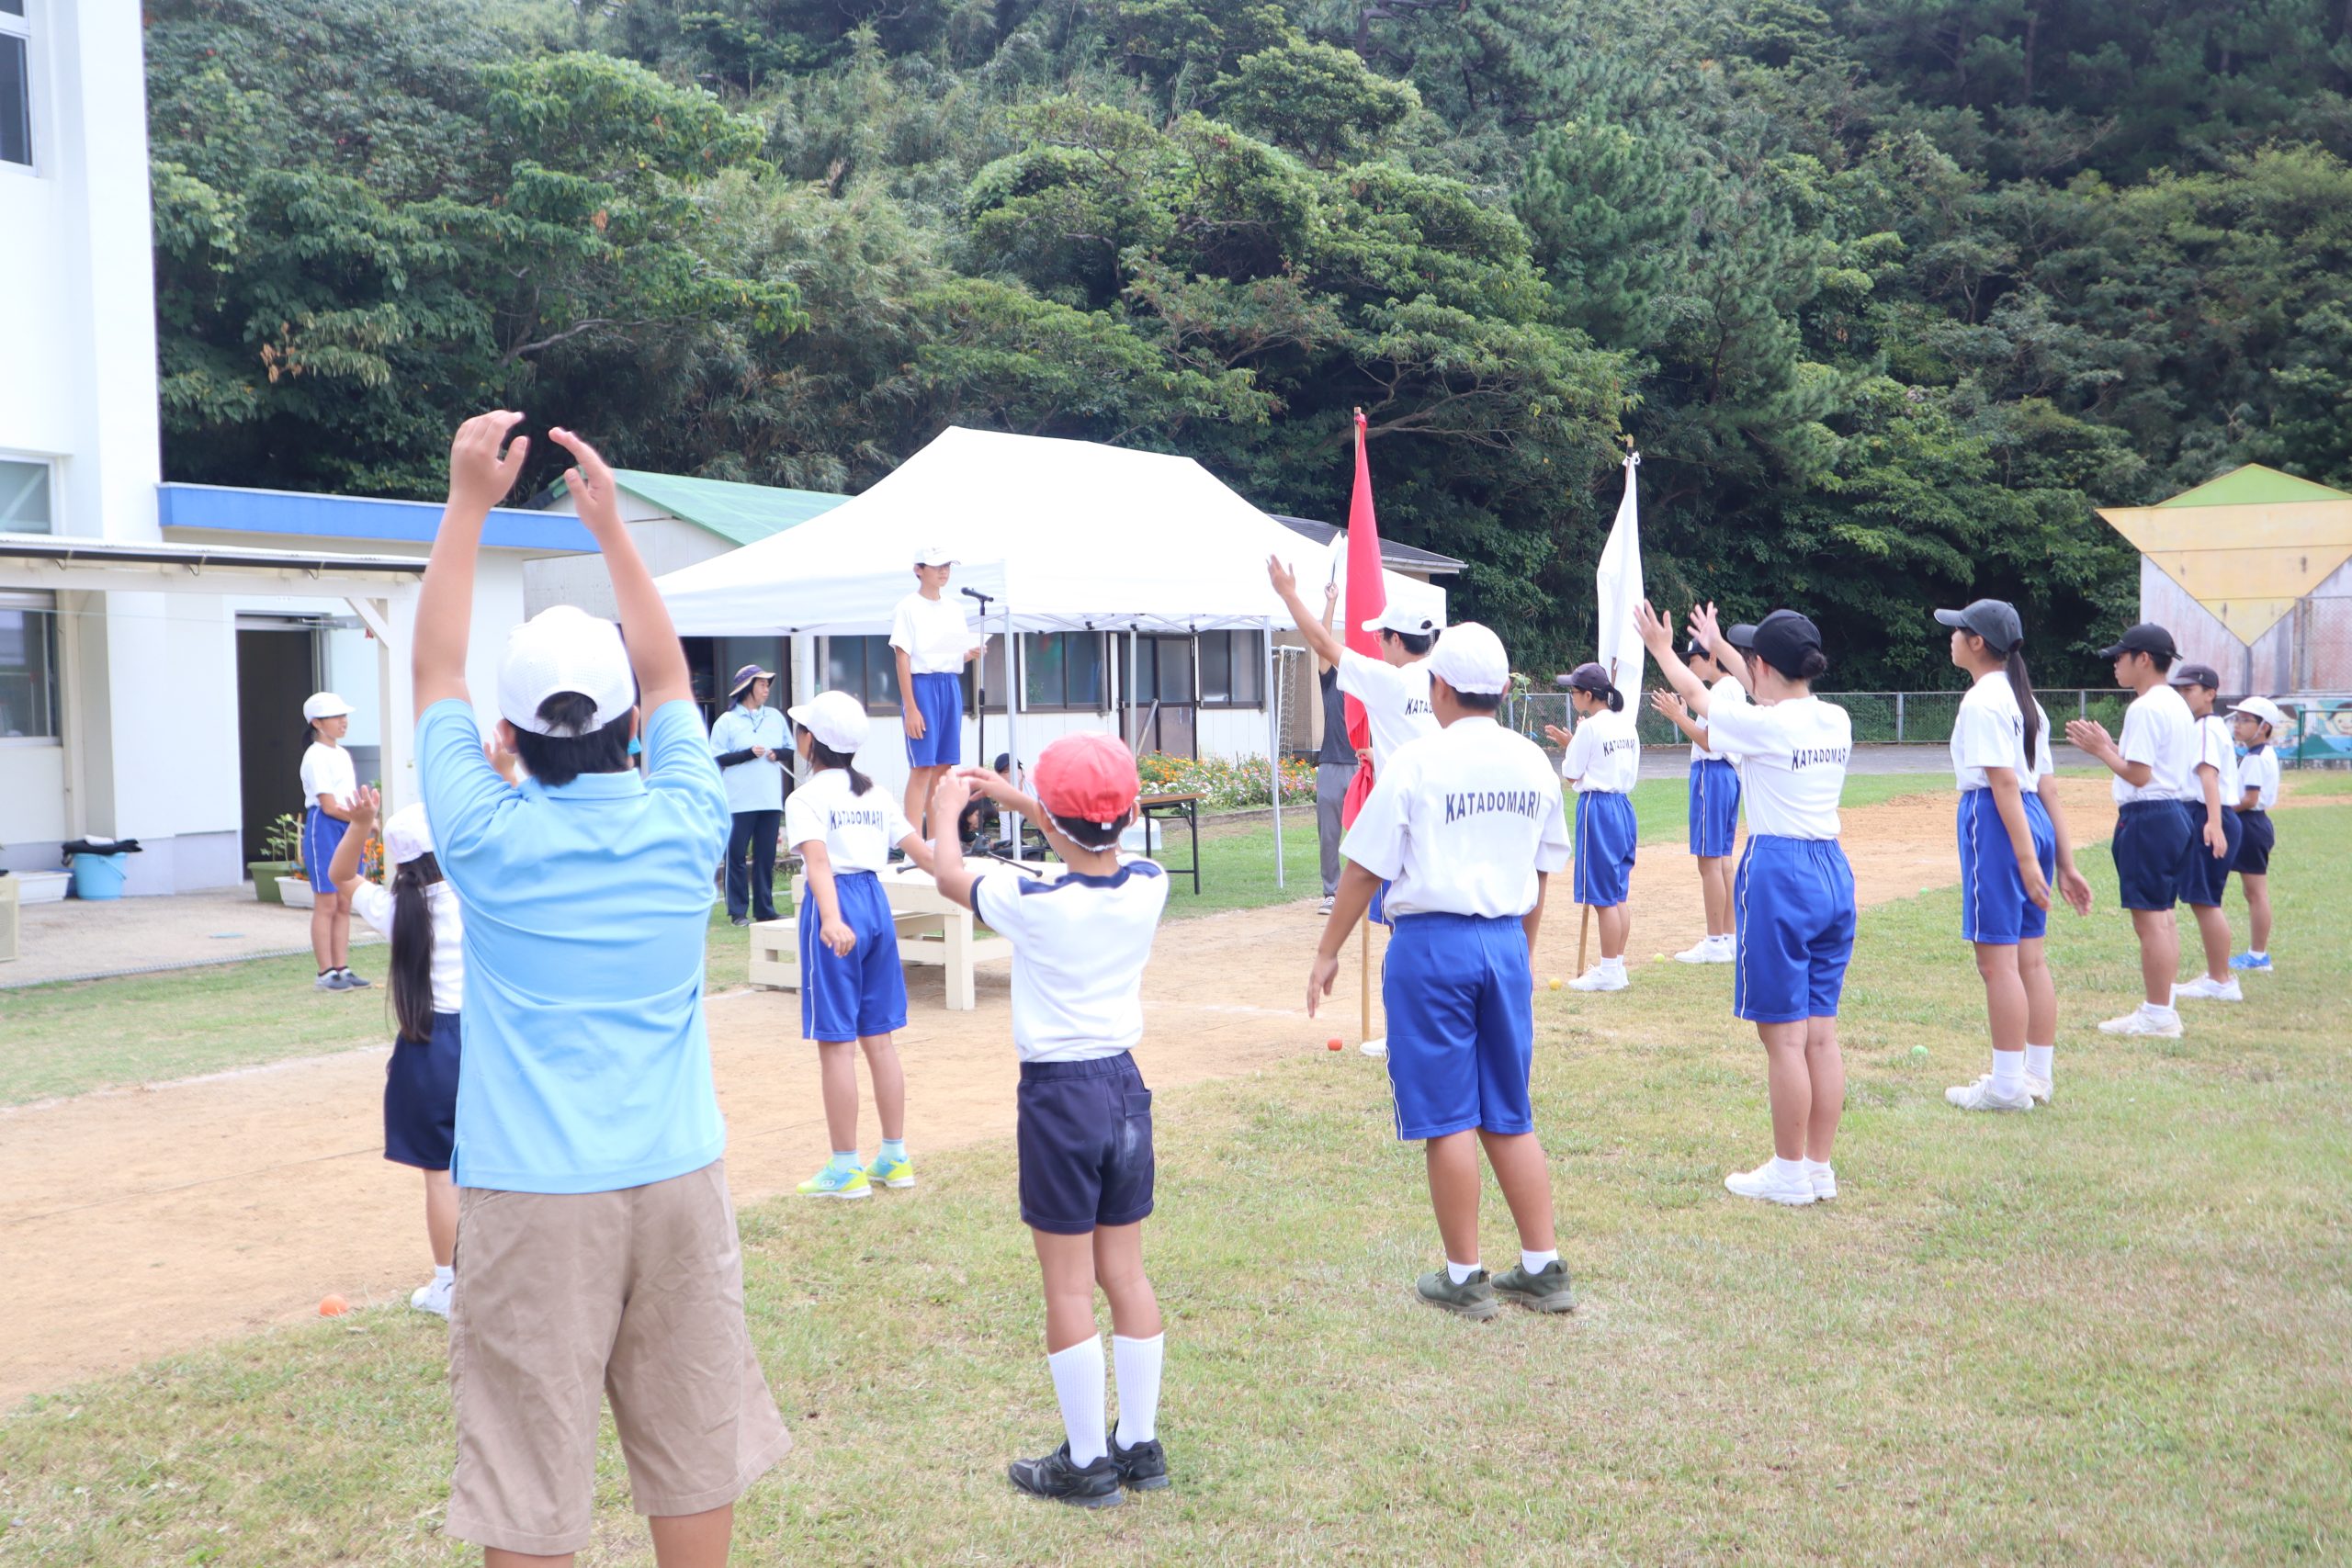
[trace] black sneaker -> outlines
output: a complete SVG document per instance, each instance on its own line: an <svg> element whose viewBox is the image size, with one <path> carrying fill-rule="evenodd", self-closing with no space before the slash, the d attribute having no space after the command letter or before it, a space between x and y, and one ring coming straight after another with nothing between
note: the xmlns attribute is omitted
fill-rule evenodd
<svg viewBox="0 0 2352 1568"><path fill-rule="evenodd" d="M1067 1439L1055 1452L1038 1459L1015 1461L1008 1468L1009 1478L1018 1489L1034 1495L1087 1508L1102 1508L1119 1506L1124 1500L1121 1485L1122 1472L1118 1463L1107 1453L1085 1467L1072 1464Z"/></svg>
<svg viewBox="0 0 2352 1568"><path fill-rule="evenodd" d="M1416 1297L1425 1304L1480 1322L1493 1318L1500 1310L1487 1270L1479 1269L1460 1284L1453 1283L1449 1271L1443 1269L1419 1277L1416 1288Z"/></svg>
<svg viewBox="0 0 2352 1568"><path fill-rule="evenodd" d="M730 924L737 928L745 928L751 923L748 918L743 916L730 916Z"/></svg>
<svg viewBox="0 0 2352 1568"><path fill-rule="evenodd" d="M1109 1439L1109 1456L1118 1468L1122 1481L1127 1486L1138 1491L1167 1488L1170 1483L1163 1448L1157 1439L1146 1439L1131 1448L1122 1447L1114 1431Z"/></svg>
<svg viewBox="0 0 2352 1568"><path fill-rule="evenodd" d="M1574 1300L1570 1278L1563 1263L1555 1258L1541 1271L1531 1275L1522 1266L1516 1265L1490 1281L1496 1297L1514 1303L1537 1313L1564 1313L1573 1310Z"/></svg>

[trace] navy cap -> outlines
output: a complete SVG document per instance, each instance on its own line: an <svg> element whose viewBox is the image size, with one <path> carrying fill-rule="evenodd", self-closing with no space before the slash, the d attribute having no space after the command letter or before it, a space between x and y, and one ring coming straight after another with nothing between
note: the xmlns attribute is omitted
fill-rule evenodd
<svg viewBox="0 0 2352 1568"><path fill-rule="evenodd" d="M1757 624L1738 624L1725 629L1724 636L1734 648L1752 652L1781 673L1792 679L1800 679L1806 654L1821 651L1821 637L1817 626L1805 615L1786 608L1774 610Z"/></svg>
<svg viewBox="0 0 2352 1568"><path fill-rule="evenodd" d="M2017 647L2023 638L2021 620L2013 604L1995 599L1980 599L1959 610L1936 610L1935 620L1948 627L1969 630L1982 638L1994 651L2005 653Z"/></svg>
<svg viewBox="0 0 2352 1568"><path fill-rule="evenodd" d="M2175 667L2170 673L2169 683L2175 687L2194 686L2218 692L2221 677L2211 666L2194 663L2182 663Z"/></svg>
<svg viewBox="0 0 2352 1568"><path fill-rule="evenodd" d="M2132 652L2144 653L2170 661L2177 657L2177 649L2173 637L2167 628L2154 623L2141 623L2130 628L2117 643L2100 651L2098 658L2112 660Z"/></svg>
<svg viewBox="0 0 2352 1568"><path fill-rule="evenodd" d="M1614 689L1606 670L1597 662L1586 662L1569 672L1555 677L1555 683L1565 690L1579 690L1597 696L1605 696Z"/></svg>

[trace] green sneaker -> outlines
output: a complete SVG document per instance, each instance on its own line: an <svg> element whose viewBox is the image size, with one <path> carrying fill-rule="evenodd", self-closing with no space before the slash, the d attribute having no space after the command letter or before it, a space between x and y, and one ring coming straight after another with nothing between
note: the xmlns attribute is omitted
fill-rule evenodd
<svg viewBox="0 0 2352 1568"><path fill-rule="evenodd" d="M868 1198L873 1194L865 1169L854 1163L836 1163L830 1160L816 1176L798 1185L797 1192L804 1196L849 1200Z"/></svg>
<svg viewBox="0 0 2352 1568"><path fill-rule="evenodd" d="M1555 1258L1538 1273L1530 1274L1523 1267L1516 1265L1493 1280L1491 1288L1497 1296L1539 1313L1561 1313L1572 1310L1574 1304L1570 1278L1563 1263Z"/></svg>
<svg viewBox="0 0 2352 1568"><path fill-rule="evenodd" d="M1418 1299L1426 1304L1475 1320L1487 1320L1497 1315L1500 1309L1487 1270L1479 1269L1460 1285L1453 1283L1448 1270L1442 1269L1420 1277L1416 1287Z"/></svg>
<svg viewBox="0 0 2352 1568"><path fill-rule="evenodd" d="M866 1180L873 1186L898 1189L910 1188L917 1183L910 1157L900 1157L896 1159L878 1154L865 1168Z"/></svg>

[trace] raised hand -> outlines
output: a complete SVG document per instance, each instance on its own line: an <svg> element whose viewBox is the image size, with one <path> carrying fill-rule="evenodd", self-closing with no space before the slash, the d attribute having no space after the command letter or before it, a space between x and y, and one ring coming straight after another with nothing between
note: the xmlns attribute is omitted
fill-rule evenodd
<svg viewBox="0 0 2352 1568"><path fill-rule="evenodd" d="M1672 651L1671 631L1648 601L1645 600L1634 609L1634 625L1637 634L1649 651L1662 662Z"/></svg>
<svg viewBox="0 0 2352 1568"><path fill-rule="evenodd" d="M357 831L364 840L372 829L381 808L381 794L373 786L363 784L358 786L354 795L349 819L351 829Z"/></svg>
<svg viewBox="0 0 2352 1568"><path fill-rule="evenodd" d="M1270 556L1267 562L1270 582L1274 589L1286 602L1295 595L1296 588L1295 573L1278 557Z"/></svg>
<svg viewBox="0 0 2352 1568"><path fill-rule="evenodd" d="M495 411L472 417L460 425L454 438L450 455L450 507L486 512L499 504L513 489L530 446L527 435L507 442L507 435L525 416L519 412Z"/></svg>
<svg viewBox="0 0 2352 1568"><path fill-rule="evenodd" d="M1688 627L1692 641L1706 648L1713 657L1724 647L1718 613L1714 604L1709 602L1700 605L1694 605L1688 617Z"/></svg>
<svg viewBox="0 0 2352 1568"><path fill-rule="evenodd" d="M593 446L570 429L550 427L548 436L572 454L575 465L565 472L565 482L575 501L582 522L594 533L620 528L616 485L609 467Z"/></svg>

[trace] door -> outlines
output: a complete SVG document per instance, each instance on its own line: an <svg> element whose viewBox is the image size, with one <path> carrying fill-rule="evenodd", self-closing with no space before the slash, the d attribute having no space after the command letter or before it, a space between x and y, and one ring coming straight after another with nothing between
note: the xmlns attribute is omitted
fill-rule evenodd
<svg viewBox="0 0 2352 1568"><path fill-rule="evenodd" d="M1135 678L1135 712L1139 728L1136 745L1139 752L1159 751L1174 757L1197 758L1193 638L1179 636L1152 636L1137 638Z"/></svg>
<svg viewBox="0 0 2352 1568"><path fill-rule="evenodd" d="M247 863L266 859L264 845L271 820L289 811L300 817L305 806L300 781L301 759L308 743L301 705L318 687L318 647L315 630L307 626L292 624L263 629L240 626L236 634L243 855Z"/></svg>

